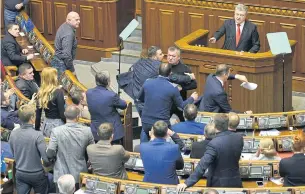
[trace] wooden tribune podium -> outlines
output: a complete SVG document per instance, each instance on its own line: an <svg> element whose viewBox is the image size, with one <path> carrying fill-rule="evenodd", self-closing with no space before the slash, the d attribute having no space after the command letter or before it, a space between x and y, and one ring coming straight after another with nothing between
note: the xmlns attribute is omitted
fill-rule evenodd
<svg viewBox="0 0 305 194"><path fill-rule="evenodd" d="M249 82L253 82L258 84L257 90L250 91L240 86L241 82L237 80L228 81L225 87L228 95L229 101L233 110L237 110L242 111L251 110L255 113L278 112L282 112L282 69L283 65L282 60L282 56L273 56L270 51L256 54L246 53L206 47L208 44L208 30L200 29L192 33L175 42L175 45L181 49L183 62L191 67L193 73L195 73L198 84L197 92L202 95L204 91L205 81L208 75L215 72L216 65L224 63L230 65L232 74L241 74L246 76ZM290 44L292 48L292 53L285 56L285 111L292 111L292 61L295 49L296 41L294 40L290 40Z"/></svg>

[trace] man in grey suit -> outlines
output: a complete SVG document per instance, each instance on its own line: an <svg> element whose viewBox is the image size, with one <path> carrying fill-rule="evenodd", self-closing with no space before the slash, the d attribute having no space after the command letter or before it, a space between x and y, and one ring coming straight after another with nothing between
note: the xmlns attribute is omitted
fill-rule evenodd
<svg viewBox="0 0 305 194"><path fill-rule="evenodd" d="M114 131L112 123L104 123L99 126L98 130L98 134L100 139L96 144L87 146L87 150L88 156L92 166L94 174L115 178L123 179L127 179L127 174L124 165L125 161L126 163L130 157L130 154L120 145L110 145L113 138L113 131Z"/></svg>
<svg viewBox="0 0 305 194"><path fill-rule="evenodd" d="M49 145L47 151L48 158L57 158L54 167L54 182L57 183L59 178L60 177L65 174L71 174L74 178L76 182L75 189L78 190L79 186L79 176L80 172L88 172L85 154L86 152L86 147L91 144L94 144L94 139L90 128L77 122L80 114L79 108L73 105L69 105L65 110L66 124L58 127L54 128L51 133Z"/></svg>
<svg viewBox="0 0 305 194"><path fill-rule="evenodd" d="M221 28L214 33L214 37L213 37L208 40L212 43L216 43L225 33L225 41L223 47L223 49L254 53L258 52L260 48L260 43L259 36L256 25L247 20L246 19L248 8L242 4L238 4L235 8L235 12L234 19L230 19L225 21Z"/></svg>

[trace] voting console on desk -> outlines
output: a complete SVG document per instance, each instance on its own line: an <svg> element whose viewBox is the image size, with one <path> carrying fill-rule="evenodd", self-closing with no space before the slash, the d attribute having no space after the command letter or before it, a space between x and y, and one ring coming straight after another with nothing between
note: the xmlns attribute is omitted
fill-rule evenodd
<svg viewBox="0 0 305 194"><path fill-rule="evenodd" d="M254 161L250 161L253 163L249 163L249 161L240 161L239 164L241 178L252 179L262 178L266 176L269 177L279 177L279 161L272 161L264 162L260 161L258 162Z"/></svg>
<svg viewBox="0 0 305 194"><path fill-rule="evenodd" d="M279 152L291 152L292 150L293 143L292 145L293 138L293 135L288 135L286 136L280 136L274 137L276 144L276 150Z"/></svg>
<svg viewBox="0 0 305 194"><path fill-rule="evenodd" d="M298 127L304 127L305 125L305 112L301 112L303 113L297 113L292 116L293 120L293 126Z"/></svg>
<svg viewBox="0 0 305 194"><path fill-rule="evenodd" d="M145 185L131 184L126 184L124 190L124 194L158 194L160 190L160 188L158 187L154 187L150 186L150 187ZM124 184L124 182L121 183Z"/></svg>
<svg viewBox="0 0 305 194"><path fill-rule="evenodd" d="M199 190L197 191L193 191L187 190L189 191L178 192L176 187L166 187L165 190L165 192L160 192L163 194L202 194L203 192Z"/></svg>
<svg viewBox="0 0 305 194"><path fill-rule="evenodd" d="M292 194L294 193L292 189L290 188L286 188L282 187L284 188L263 188L252 190L249 191L249 194Z"/></svg>
<svg viewBox="0 0 305 194"><path fill-rule="evenodd" d="M305 187L295 187L294 190L294 194L305 194Z"/></svg>
<svg viewBox="0 0 305 194"><path fill-rule="evenodd" d="M247 194L247 190L245 190L241 188L212 188L216 190L217 190L219 194ZM204 192L208 191L210 189L205 189Z"/></svg>
<svg viewBox="0 0 305 194"><path fill-rule="evenodd" d="M267 129L280 128L284 128L289 126L288 117L285 113L284 115L280 115L264 116L258 116L256 117L258 125L258 129Z"/></svg>
<svg viewBox="0 0 305 194"><path fill-rule="evenodd" d="M141 159L139 154L133 154L133 152L130 156L129 160L125 163L125 168L128 169L138 171L144 171L144 168L143 163Z"/></svg>
<svg viewBox="0 0 305 194"><path fill-rule="evenodd" d="M97 178L93 177L86 177L88 178L83 178L83 179L82 183L85 184L85 193L94 194L117 194L118 192L119 186L119 182L109 182L103 181Z"/></svg>

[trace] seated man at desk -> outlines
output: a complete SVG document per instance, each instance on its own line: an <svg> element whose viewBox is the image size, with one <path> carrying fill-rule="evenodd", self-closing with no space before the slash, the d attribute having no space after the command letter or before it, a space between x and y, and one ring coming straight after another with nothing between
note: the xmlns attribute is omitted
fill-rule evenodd
<svg viewBox="0 0 305 194"><path fill-rule="evenodd" d="M34 70L30 64L26 63L25 63L21 65L20 66L18 69L19 75L16 81L15 80L16 86L19 89L23 95L29 99L31 99L34 93L37 93L39 88L35 81L34 80Z"/></svg>
<svg viewBox="0 0 305 194"><path fill-rule="evenodd" d="M242 4L238 4L235 9L234 19L230 19L225 21L221 28L215 32L214 36L208 40L212 43L214 43L217 41L225 34L225 39L223 49L238 51L243 51L253 53L257 53L260 48L260 43L259 36L256 25L245 19L247 15L248 10L247 6Z"/></svg>
<svg viewBox="0 0 305 194"><path fill-rule="evenodd" d="M177 144L173 144L166 141L166 139L169 135L173 135L172 131L168 130L168 126L165 121L157 121L153 126L150 132L151 137L151 141L146 143L140 143L140 153L144 168L145 173L143 182L148 182L162 184L178 184L179 180L175 169L183 169L184 165L184 162L180 152L179 146Z"/></svg>
<svg viewBox="0 0 305 194"><path fill-rule="evenodd" d="M191 134L202 135L204 134L204 130L205 124L203 123L196 122L195 120L197 116L198 110L197 112L197 107L193 104L187 104L184 109L183 113L183 117L184 115L186 121L178 123L172 126L172 130L176 132L177 133Z"/></svg>
<svg viewBox="0 0 305 194"><path fill-rule="evenodd" d="M28 54L28 50L26 49L22 49L20 45L17 43L16 38L19 37L19 26L16 24L12 23L7 26L8 32L1 41L1 59L2 63L6 66L18 66L25 62L34 58L34 54Z"/></svg>

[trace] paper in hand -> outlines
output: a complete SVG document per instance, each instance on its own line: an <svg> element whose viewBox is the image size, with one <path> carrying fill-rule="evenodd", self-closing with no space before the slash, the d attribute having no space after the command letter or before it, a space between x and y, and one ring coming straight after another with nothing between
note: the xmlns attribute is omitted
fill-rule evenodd
<svg viewBox="0 0 305 194"><path fill-rule="evenodd" d="M249 90L255 90L256 89L258 85L256 83L252 83L248 82L249 83L245 82L244 82L240 85L243 87Z"/></svg>

